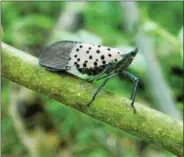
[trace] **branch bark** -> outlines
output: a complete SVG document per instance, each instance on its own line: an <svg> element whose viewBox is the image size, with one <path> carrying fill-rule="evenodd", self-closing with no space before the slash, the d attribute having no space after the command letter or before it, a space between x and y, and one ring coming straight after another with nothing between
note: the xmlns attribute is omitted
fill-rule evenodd
<svg viewBox="0 0 184 157"><path fill-rule="evenodd" d="M176 155L181 156L183 155L183 123L168 116L164 114L146 107L138 103L135 104L137 111L135 115L130 105L130 100L116 95L110 92L106 91L102 91L89 109L86 105L88 103L96 89L94 86L89 83L68 74L63 74L59 75L55 73L52 73L46 70L38 64L38 59L32 56L10 46L2 42L2 76L7 78L12 81L31 89L44 94L58 101L99 120L109 124L115 127L125 131L142 139L160 146L166 149Z"/></svg>

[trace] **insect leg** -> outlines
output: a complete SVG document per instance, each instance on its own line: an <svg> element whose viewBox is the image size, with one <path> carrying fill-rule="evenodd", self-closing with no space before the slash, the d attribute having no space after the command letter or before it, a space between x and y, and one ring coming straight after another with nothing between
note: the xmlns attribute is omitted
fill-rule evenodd
<svg viewBox="0 0 184 157"><path fill-rule="evenodd" d="M102 75L106 73L110 73L108 72L112 71L112 65L110 63L101 73L96 76L94 76L96 77L88 81L91 82L97 80L99 80ZM107 75L102 78L105 78L107 76L109 75Z"/></svg>
<svg viewBox="0 0 184 157"><path fill-rule="evenodd" d="M123 71L122 74L129 79L134 83L134 88L132 92L130 100L131 99L132 100L131 105L133 107L134 111L135 114L136 110L134 106L134 104L136 93L139 80L137 77L130 73L126 71Z"/></svg>
<svg viewBox="0 0 184 157"><path fill-rule="evenodd" d="M107 78L109 76L113 75L114 73L115 72L108 74L102 77L97 78L96 81L98 81L102 79Z"/></svg>
<svg viewBox="0 0 184 157"><path fill-rule="evenodd" d="M100 91L106 84L110 78L116 74L117 73L113 73L113 74L108 76L97 90L93 96L91 100L91 101L87 104L88 108L95 99L97 95Z"/></svg>
<svg viewBox="0 0 184 157"><path fill-rule="evenodd" d="M92 82L96 80L101 76L106 73L106 69L104 69L100 74L89 80L89 82Z"/></svg>

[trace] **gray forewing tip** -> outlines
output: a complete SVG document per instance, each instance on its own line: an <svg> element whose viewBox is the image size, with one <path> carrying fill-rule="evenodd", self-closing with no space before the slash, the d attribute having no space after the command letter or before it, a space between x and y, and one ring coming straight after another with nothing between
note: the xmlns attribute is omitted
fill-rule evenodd
<svg viewBox="0 0 184 157"><path fill-rule="evenodd" d="M68 64L68 60L70 55L70 53L75 45L80 42L74 41L70 41L64 40L66 41L60 41L52 44L44 48L41 52L39 58L39 64L45 67L47 67L55 69L65 69L66 65Z"/></svg>

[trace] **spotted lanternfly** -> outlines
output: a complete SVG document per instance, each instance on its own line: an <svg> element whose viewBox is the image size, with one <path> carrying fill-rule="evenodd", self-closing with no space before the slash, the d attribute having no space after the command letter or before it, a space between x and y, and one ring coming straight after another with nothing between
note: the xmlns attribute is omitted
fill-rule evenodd
<svg viewBox="0 0 184 157"><path fill-rule="evenodd" d="M136 113L134 104L136 93L138 82L138 78L131 74L126 70L135 57L138 51L137 48L127 53L119 51L116 49L98 45L92 45L74 41L61 41L51 45L47 47L42 51L39 59L39 63L50 71L62 71L64 70L77 76L84 79L88 79L90 82L99 80L104 78L104 82L102 84L98 89L93 96L91 100L87 105L88 107L92 103L99 92L105 85L112 76L119 74L121 74L131 80L134 84L134 89L131 95L131 101L132 99L131 105Z"/></svg>

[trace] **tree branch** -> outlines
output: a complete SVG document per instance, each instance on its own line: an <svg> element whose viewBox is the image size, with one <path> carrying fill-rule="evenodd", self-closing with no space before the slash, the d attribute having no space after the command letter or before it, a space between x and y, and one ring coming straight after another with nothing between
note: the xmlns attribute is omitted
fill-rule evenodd
<svg viewBox="0 0 184 157"><path fill-rule="evenodd" d="M52 73L46 70L38 64L38 59L32 56L14 48L3 43L2 44L2 76L7 78L12 81L41 93L42 93L63 103L101 121L105 122L115 127L125 131L149 142L161 146L176 155L182 156L183 144L183 123L168 116L164 114L146 107L140 104L136 103L135 104L137 111L135 115L130 105L130 100L125 99L110 92L102 91L91 106L89 109L86 105L96 90L94 86L89 83L68 74L63 74L59 75L55 73Z"/></svg>

